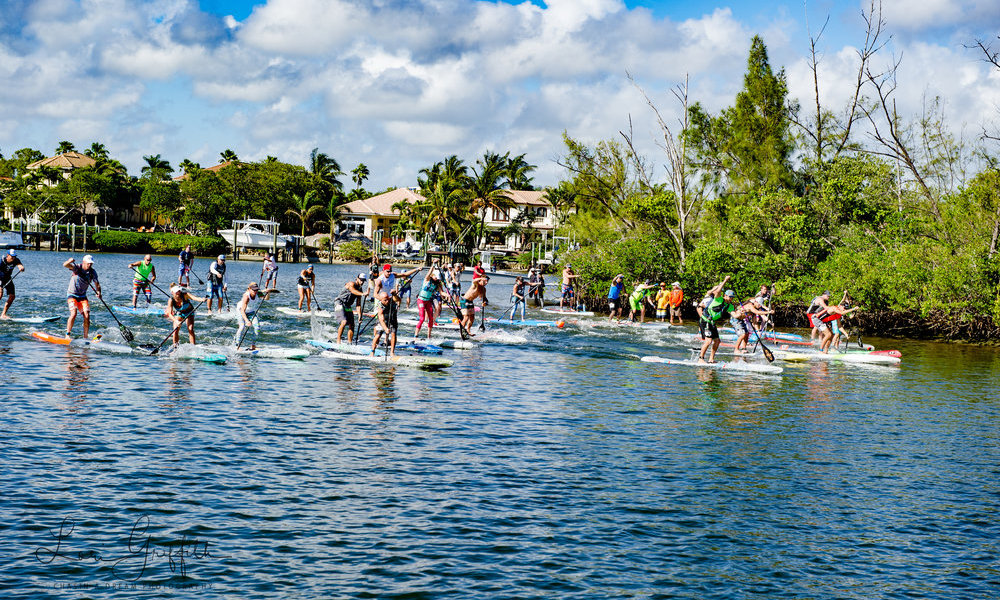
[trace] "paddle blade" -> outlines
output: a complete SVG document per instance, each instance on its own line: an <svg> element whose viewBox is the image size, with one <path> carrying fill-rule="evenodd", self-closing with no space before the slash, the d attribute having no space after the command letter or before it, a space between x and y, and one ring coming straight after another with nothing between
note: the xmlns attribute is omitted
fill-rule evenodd
<svg viewBox="0 0 1000 600"><path fill-rule="evenodd" d="M128 342L134 342L134 336L132 332L128 328L123 325L119 325L120 331L124 339Z"/></svg>
<svg viewBox="0 0 1000 600"><path fill-rule="evenodd" d="M765 346L761 344L762 351L765 357L768 361L769 362L773 362L774 360L774 356L770 349Z"/></svg>

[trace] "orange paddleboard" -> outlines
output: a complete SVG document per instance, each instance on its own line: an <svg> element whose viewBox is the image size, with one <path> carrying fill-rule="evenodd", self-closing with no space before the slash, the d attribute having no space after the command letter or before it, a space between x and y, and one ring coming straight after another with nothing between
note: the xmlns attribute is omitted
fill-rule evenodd
<svg viewBox="0 0 1000 600"><path fill-rule="evenodd" d="M32 331L31 336L39 340L50 343L64 345L69 345L71 342L71 338L62 336L55 335L40 331Z"/></svg>

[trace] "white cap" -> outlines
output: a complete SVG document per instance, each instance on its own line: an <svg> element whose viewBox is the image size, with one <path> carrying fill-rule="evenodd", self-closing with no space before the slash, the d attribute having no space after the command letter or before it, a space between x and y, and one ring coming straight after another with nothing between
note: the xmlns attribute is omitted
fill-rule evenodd
<svg viewBox="0 0 1000 600"><path fill-rule="evenodd" d="M83 257L82 262L83 264L88 263L94 264L94 260L92 256L88 254Z"/></svg>

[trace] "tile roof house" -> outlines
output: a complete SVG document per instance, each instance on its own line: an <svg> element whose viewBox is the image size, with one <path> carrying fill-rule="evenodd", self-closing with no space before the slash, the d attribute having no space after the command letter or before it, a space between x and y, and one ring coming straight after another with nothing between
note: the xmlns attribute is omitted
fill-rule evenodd
<svg viewBox="0 0 1000 600"><path fill-rule="evenodd" d="M26 166L27 170L37 170L43 167L53 168L61 171L63 179L68 179L71 175L72 171L79 168L93 167L97 163L93 158L77 152L72 151L36 161ZM39 185L54 187L57 182L49 181L43 181Z"/></svg>
<svg viewBox="0 0 1000 600"><path fill-rule="evenodd" d="M375 231L382 231L385 238L389 238L392 228L400 219L400 213L391 207L400 202L415 203L425 199L422 195L409 188L399 188L364 199L352 201L340 207L342 229L354 232L372 238Z"/></svg>
<svg viewBox="0 0 1000 600"><path fill-rule="evenodd" d="M522 250L536 233L540 233L544 236L549 237L555 228L555 209L549 201L544 191L512 190L505 190L505 194L515 205L510 209L487 208L484 223L487 230L482 246L486 249L497 250L510 253ZM516 220L523 226L521 232L512 232L508 230ZM519 220L518 217L523 214L523 218Z"/></svg>
<svg viewBox="0 0 1000 600"><path fill-rule="evenodd" d="M217 173L222 169L230 165L235 163L235 161L227 161L213 166L201 169L201 170L205 171L209 171ZM187 180L189 177L188 173L182 173L180 176L174 177L171 179L176 182Z"/></svg>

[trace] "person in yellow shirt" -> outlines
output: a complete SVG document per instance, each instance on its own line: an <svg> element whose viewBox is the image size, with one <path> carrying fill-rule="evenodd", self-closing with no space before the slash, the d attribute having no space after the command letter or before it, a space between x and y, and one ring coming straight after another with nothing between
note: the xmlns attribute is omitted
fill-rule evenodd
<svg viewBox="0 0 1000 600"><path fill-rule="evenodd" d="M670 298L669 302L670 308L670 324L673 326L675 317L679 320L677 324L683 325L683 321L681 311L681 303L682 305L684 295L680 283L675 281L672 285L672 289L670 293Z"/></svg>
<svg viewBox="0 0 1000 600"><path fill-rule="evenodd" d="M670 292L666 287L665 283L661 281L660 286L655 298L657 309L657 317L660 322L664 322L668 314L670 296Z"/></svg>

